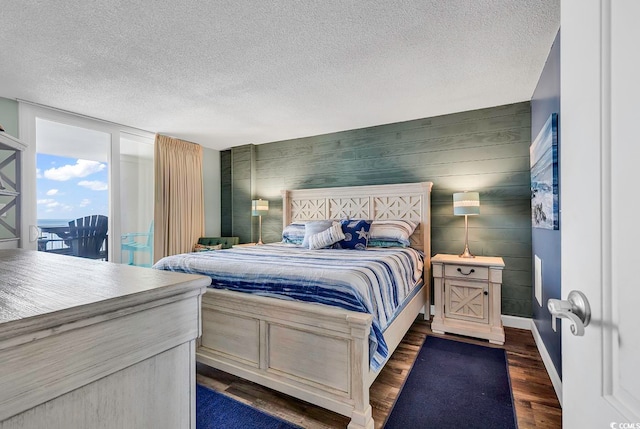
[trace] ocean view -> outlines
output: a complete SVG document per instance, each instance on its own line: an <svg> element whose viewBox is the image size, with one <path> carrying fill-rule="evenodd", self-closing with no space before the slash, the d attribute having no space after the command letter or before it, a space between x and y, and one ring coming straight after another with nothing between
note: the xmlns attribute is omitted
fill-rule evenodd
<svg viewBox="0 0 640 429"><path fill-rule="evenodd" d="M73 220L71 219L38 219L37 222L37 226L40 227L57 227L68 226L69 221Z"/></svg>

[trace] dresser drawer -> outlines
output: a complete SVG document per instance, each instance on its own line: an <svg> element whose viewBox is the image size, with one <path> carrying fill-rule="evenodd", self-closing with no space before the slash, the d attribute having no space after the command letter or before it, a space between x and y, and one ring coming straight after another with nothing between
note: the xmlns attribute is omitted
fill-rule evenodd
<svg viewBox="0 0 640 429"><path fill-rule="evenodd" d="M450 264L445 264L445 277L452 278L468 279L483 280L488 280L489 276L488 271L488 267L483 267L462 265Z"/></svg>

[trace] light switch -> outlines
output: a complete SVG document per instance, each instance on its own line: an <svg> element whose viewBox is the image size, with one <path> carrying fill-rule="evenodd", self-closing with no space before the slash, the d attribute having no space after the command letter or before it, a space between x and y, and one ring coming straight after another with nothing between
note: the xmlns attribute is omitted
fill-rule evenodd
<svg viewBox="0 0 640 429"><path fill-rule="evenodd" d="M535 254L535 259L534 290L534 294L537 301L540 307L542 307L542 262L540 258ZM553 327L555 329L555 323Z"/></svg>

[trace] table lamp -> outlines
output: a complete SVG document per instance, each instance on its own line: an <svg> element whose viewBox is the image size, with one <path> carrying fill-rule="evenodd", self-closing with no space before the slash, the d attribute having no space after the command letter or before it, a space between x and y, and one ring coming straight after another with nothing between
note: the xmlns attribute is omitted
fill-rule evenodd
<svg viewBox="0 0 640 429"><path fill-rule="evenodd" d="M468 216L473 215L479 215L480 211L479 192L462 192L453 194L453 199L454 215L459 216L465 215L465 247L463 253L459 255L459 257L466 258L474 258L475 256L469 251L468 242Z"/></svg>
<svg viewBox="0 0 640 429"><path fill-rule="evenodd" d="M267 200L257 199L259 200L252 200L252 216L259 216L259 239L257 243L259 245L264 244L262 240L262 223L261 218L268 213L269 205L269 201Z"/></svg>

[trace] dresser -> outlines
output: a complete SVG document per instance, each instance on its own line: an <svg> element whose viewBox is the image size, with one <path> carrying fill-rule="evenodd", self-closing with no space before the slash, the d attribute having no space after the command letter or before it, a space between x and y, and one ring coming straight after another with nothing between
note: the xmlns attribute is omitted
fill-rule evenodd
<svg viewBox="0 0 640 429"><path fill-rule="evenodd" d="M501 317L501 291L504 262L501 257L489 257L477 256L473 258L462 258L457 255L439 254L431 259L433 268L435 313L431 326L433 332L442 334L446 332L486 339L495 344L504 345L505 337Z"/></svg>
<svg viewBox="0 0 640 429"><path fill-rule="evenodd" d="M0 250L0 429L33 428L66 429L97 427L114 428L195 428L195 342L200 333L200 298L210 281L208 277L168 272L21 249Z"/></svg>

